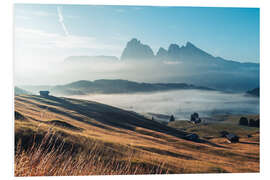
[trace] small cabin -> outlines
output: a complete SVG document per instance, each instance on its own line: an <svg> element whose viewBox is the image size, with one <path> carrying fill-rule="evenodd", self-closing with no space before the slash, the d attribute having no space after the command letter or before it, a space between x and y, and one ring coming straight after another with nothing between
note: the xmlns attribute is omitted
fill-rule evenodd
<svg viewBox="0 0 270 180"><path fill-rule="evenodd" d="M40 91L39 94L40 92L40 96L49 96L49 91Z"/></svg>

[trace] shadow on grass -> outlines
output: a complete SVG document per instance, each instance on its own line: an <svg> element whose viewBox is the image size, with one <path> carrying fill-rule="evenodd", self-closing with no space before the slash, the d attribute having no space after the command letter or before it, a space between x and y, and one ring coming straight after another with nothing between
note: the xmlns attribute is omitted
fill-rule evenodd
<svg viewBox="0 0 270 180"><path fill-rule="evenodd" d="M248 144L255 145L259 145L259 143L253 142L245 142L241 141L237 143L244 144Z"/></svg>
<svg viewBox="0 0 270 180"><path fill-rule="evenodd" d="M151 147L138 146L134 146L136 147L143 150L147 151L152 152L163 155L170 156L183 159L190 160L196 160L196 159L190 156L185 155L177 153L171 152L172 151L163 150Z"/></svg>
<svg viewBox="0 0 270 180"><path fill-rule="evenodd" d="M128 130L135 131L135 127L139 127L163 133L177 137L183 139L190 140L186 138L187 132L181 131L160 123L155 121L150 120L134 112L130 111L123 110L118 108L103 104L95 102L83 100L79 100L67 98L61 98L53 96L29 96L25 98L27 98L35 100L45 104L63 108L71 111L76 113L70 113L62 111L56 108L42 105L36 104L35 105L41 108L45 108L49 111L56 113L58 113L76 120L95 126L106 129L113 130L108 127L109 126L120 128ZM200 140L196 143L207 143L214 146L219 147L224 147L204 140ZM91 118L101 123L90 122L92 121L85 119ZM73 115L77 113L88 118L83 118L75 115ZM109 125L104 127L102 124ZM22 99L26 102L28 100Z"/></svg>

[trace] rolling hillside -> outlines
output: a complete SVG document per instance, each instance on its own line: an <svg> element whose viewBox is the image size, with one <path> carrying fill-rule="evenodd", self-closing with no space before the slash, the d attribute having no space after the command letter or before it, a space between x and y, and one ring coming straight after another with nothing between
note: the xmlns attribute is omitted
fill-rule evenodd
<svg viewBox="0 0 270 180"><path fill-rule="evenodd" d="M167 91L172 90L191 89L210 90L214 90L206 87L202 87L184 83L142 83L131 81L119 79L101 79L99 80L91 81L83 80L77 81L63 85L49 86L22 86L28 90L37 93L41 90L50 90L51 93L58 95L81 95L97 93L105 94L109 94L116 93L116 94L123 93L139 93L146 92L144 93L150 92Z"/></svg>
<svg viewBox="0 0 270 180"><path fill-rule="evenodd" d="M102 149L102 153L97 153L95 156L105 164L109 164L112 160L121 164L128 162L130 165L129 171L118 172L112 171L101 171L94 170L91 172L81 171L68 175L110 174L138 174L161 173L199 173L234 172L259 172L259 133L258 129L250 129L241 135L240 143L230 144L226 139L218 137L209 140L202 137L196 142L189 140L185 138L188 133L178 127L164 125L146 118L134 112L124 110L96 102L49 96L50 97L44 97L32 95L15 96L15 147L21 146L21 149L27 150L32 148L34 143L40 144L49 130L56 139L56 148L61 146L64 151L68 151L73 155L68 158L76 157L80 154L84 153L89 155L92 149ZM15 173L18 177L24 175L21 170L18 162L16 160L15 167ZM41 175L66 175L65 172L53 173L45 173ZM248 133L252 133L252 138L246 138ZM92 164L90 169L95 169L96 164ZM51 146L41 146L44 148L51 148ZM16 154L21 151L16 148ZM203 131L208 131L205 127ZM159 171L155 171L158 167Z"/></svg>
<svg viewBox="0 0 270 180"><path fill-rule="evenodd" d="M14 94L17 95L29 95L33 94L30 92L15 86L14 90Z"/></svg>

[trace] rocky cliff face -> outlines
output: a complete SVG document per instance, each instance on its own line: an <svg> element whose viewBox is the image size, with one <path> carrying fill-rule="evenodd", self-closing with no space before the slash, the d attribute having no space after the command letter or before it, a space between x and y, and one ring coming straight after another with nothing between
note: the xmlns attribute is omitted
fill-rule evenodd
<svg viewBox="0 0 270 180"><path fill-rule="evenodd" d="M166 57L171 59L169 60L178 60L180 58L181 48L176 44L171 44L168 49L168 57Z"/></svg>
<svg viewBox="0 0 270 180"><path fill-rule="evenodd" d="M168 57L168 51L161 47L160 47L156 55L157 58L159 59L163 59Z"/></svg>
<svg viewBox="0 0 270 180"><path fill-rule="evenodd" d="M138 60L153 59L155 57L153 52L151 48L147 45L143 44L138 40L134 38L135 39L130 40L127 44L121 56L121 60L132 59Z"/></svg>
<svg viewBox="0 0 270 180"><path fill-rule="evenodd" d="M187 42L185 46L180 46L176 44L170 44L168 50L163 49L165 48L160 48L156 56L158 59L169 60L174 60L187 61L191 62L195 60L198 61L202 59L208 58L213 59L214 57L200 49L196 47L196 46L189 42Z"/></svg>

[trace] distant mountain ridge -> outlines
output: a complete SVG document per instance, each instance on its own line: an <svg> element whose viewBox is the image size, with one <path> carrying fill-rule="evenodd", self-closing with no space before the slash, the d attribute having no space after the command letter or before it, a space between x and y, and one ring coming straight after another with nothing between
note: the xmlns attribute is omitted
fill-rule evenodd
<svg viewBox="0 0 270 180"><path fill-rule="evenodd" d="M67 84L64 85L48 86L48 90L53 94L62 95L84 95L94 93L108 94L119 93L129 93L148 92L167 91L172 90L189 89L212 90L211 88L196 86L190 84L182 83L140 83L132 81L118 79L114 80L103 79L99 80L91 81L83 80L77 81ZM26 86L23 88L34 91L38 89L37 88L33 86Z"/></svg>
<svg viewBox="0 0 270 180"><path fill-rule="evenodd" d="M231 65L238 66L248 66L257 67L259 63L241 63L237 61L227 60L220 57L215 57L212 55L195 46L195 45L188 41L185 45L180 47L179 45L175 44L170 44L167 50L161 46L156 54L156 56L153 52L153 51L150 46L143 44L138 40L134 38L128 42L122 54L120 59L123 60L131 59L135 59L139 60L144 59L166 60L173 61L182 61L186 63L196 63L207 65L207 64L225 66Z"/></svg>
<svg viewBox="0 0 270 180"><path fill-rule="evenodd" d="M103 68L101 67L108 65L105 63L110 62L109 66L106 70L110 71L110 65L117 64L114 62L122 63L118 71L119 77L116 78L122 78L122 74L127 79L131 80L138 79L133 77L132 74L136 74L140 72L138 75L141 81L156 82L162 81L163 82L186 82L200 86L205 86L220 90L244 92L249 89L259 86L260 71L260 67L259 63L245 62L240 62L232 60L228 60L221 57L216 57L199 48L190 42L188 42L184 45L180 46L177 44L170 44L167 49L160 47L156 54L153 51L150 46L141 42L139 39L134 38L128 41L119 59L113 56L75 56L67 58L65 61L69 65L73 63L82 64L83 68L88 68L83 64L88 62L90 67L93 63L102 62L101 66L97 66ZM111 73L115 79L115 72ZM126 68L130 68L127 72ZM145 79L140 78L145 76ZM78 79L84 78L83 76Z"/></svg>
<svg viewBox="0 0 270 180"><path fill-rule="evenodd" d="M237 61L229 60L219 57L215 57L212 55L199 48L190 42L188 41L185 45L180 47L178 44L170 44L167 50L161 46L155 55L153 51L149 45L144 44L139 40L134 38L127 42L126 47L124 48L120 58L113 56L107 56L103 55L97 56L71 56L66 58L64 62L81 62L79 63L89 62L93 60L102 61L111 60L109 61L124 60L161 60L178 61L182 61L186 63L196 63L208 65L231 66L257 67L260 65L257 63L247 62L241 63Z"/></svg>

